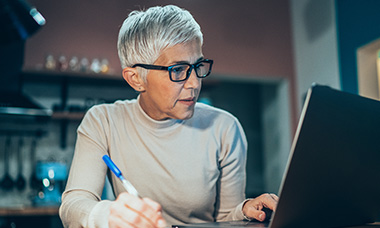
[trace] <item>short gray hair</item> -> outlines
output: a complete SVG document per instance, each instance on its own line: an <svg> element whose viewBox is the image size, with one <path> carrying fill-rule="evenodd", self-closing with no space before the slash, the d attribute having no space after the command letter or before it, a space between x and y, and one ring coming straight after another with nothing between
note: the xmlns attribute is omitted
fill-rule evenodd
<svg viewBox="0 0 380 228"><path fill-rule="evenodd" d="M152 64L156 61L162 51L166 48L171 47L177 44L185 43L197 39L203 44L203 35L199 25L188 11L173 5L168 5L166 6L160 6L152 7L144 11L132 11L125 20L119 31L118 44L118 52L122 68L130 67L137 63ZM139 69L141 76L145 81L147 70Z"/></svg>

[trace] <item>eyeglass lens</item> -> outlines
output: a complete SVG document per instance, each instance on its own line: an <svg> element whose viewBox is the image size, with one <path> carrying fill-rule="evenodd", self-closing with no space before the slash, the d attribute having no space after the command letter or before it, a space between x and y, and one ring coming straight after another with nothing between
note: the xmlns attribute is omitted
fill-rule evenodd
<svg viewBox="0 0 380 228"><path fill-rule="evenodd" d="M172 81L181 81L186 80L190 75L193 67L196 72L196 73L199 78L203 78L207 76L209 73L211 64L208 62L199 62L194 65L182 64L178 64L173 66L169 68L169 70Z"/></svg>

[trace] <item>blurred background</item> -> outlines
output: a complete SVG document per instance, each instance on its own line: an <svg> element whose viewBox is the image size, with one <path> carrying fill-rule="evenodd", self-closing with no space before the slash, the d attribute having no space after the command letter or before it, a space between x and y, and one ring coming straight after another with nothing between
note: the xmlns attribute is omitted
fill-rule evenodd
<svg viewBox="0 0 380 228"><path fill-rule="evenodd" d="M380 25L377 18L380 0L256 0L245 1L211 0L207 1L191 0L182 1L124 0L80 0L53 1L29 0L29 5L36 8L46 21L42 22L40 29L24 37L7 37L6 29L12 22L4 19L10 8L10 0L0 0L0 24L1 35L0 43L0 227L29 227L30 223L45 227L62 227L56 212L60 202L60 194L64 187L74 150L77 128L85 112L93 105L123 99L133 99L138 95L123 81L116 46L119 29L123 21L132 10L148 8L157 5L175 4L190 11L201 26L204 36L203 56L214 60L213 74L204 81L200 101L225 109L238 117L246 133L249 145L247 167L247 197L254 197L264 192L277 193L287 161L292 141L306 92L313 82L376 99L379 98L377 61L380 44ZM104 192L104 198L113 198L107 186Z"/></svg>

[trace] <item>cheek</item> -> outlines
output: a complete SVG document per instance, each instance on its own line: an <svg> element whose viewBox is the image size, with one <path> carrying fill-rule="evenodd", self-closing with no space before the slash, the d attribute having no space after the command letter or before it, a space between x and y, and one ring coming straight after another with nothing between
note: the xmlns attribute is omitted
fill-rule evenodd
<svg viewBox="0 0 380 228"><path fill-rule="evenodd" d="M159 84L160 90L163 94L166 94L172 96L178 94L180 94L181 91L183 86L179 83L175 83L170 81L167 82Z"/></svg>
<svg viewBox="0 0 380 228"><path fill-rule="evenodd" d="M167 86L162 90L164 97L164 99L170 103L172 103L169 105L173 105L173 101L174 102L178 99L179 99L182 89L183 88L177 85L170 85L172 86Z"/></svg>
<svg viewBox="0 0 380 228"><path fill-rule="evenodd" d="M163 83L157 84L153 87L155 88L149 88L152 90L152 89L156 92L153 95L157 102L162 103L160 104L165 103L169 106L173 106L175 101L180 97L180 94L182 90L182 88L181 84L175 84L171 82L167 83Z"/></svg>

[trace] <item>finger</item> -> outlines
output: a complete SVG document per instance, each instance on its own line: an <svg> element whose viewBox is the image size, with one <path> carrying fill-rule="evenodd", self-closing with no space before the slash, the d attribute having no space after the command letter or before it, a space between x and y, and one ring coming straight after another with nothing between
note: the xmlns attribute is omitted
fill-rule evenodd
<svg viewBox="0 0 380 228"><path fill-rule="evenodd" d="M149 205L154 211L161 212L162 208L161 205L154 201L149 198L143 198L143 201Z"/></svg>
<svg viewBox="0 0 380 228"><path fill-rule="evenodd" d="M255 219L259 221L263 221L270 218L272 210L273 211L275 211L277 205L278 197L275 195L267 194L263 194L258 197L254 199L252 199L246 202L243 206L243 213L248 217L254 218Z"/></svg>
<svg viewBox="0 0 380 228"><path fill-rule="evenodd" d="M141 199L133 196L129 194L126 194L122 196L122 197L130 200L128 204L125 204L125 207L130 208L130 210L134 211L155 227L163 227L167 226L166 222L162 216L161 211L162 208L161 205L154 201L148 198L145 198ZM138 219L133 217L129 219ZM136 202L136 198L138 199Z"/></svg>
<svg viewBox="0 0 380 228"><path fill-rule="evenodd" d="M122 218L118 217L109 217L108 226L110 228L140 228L138 227L133 224L131 224L123 220Z"/></svg>
<svg viewBox="0 0 380 228"><path fill-rule="evenodd" d="M277 202L278 202L279 198L276 194L270 193L269 195Z"/></svg>
<svg viewBox="0 0 380 228"><path fill-rule="evenodd" d="M277 200L271 195L267 193L265 194L260 195L257 199L261 202L263 206L270 209L271 210L275 211L277 204L278 198Z"/></svg>
<svg viewBox="0 0 380 228"><path fill-rule="evenodd" d="M114 211L110 211L109 222L112 226L113 227L133 227L138 228L142 227L151 228L156 228L156 226L144 216L138 212L130 208L126 208L123 204L122 207L114 207Z"/></svg>
<svg viewBox="0 0 380 228"><path fill-rule="evenodd" d="M156 226L150 219L145 216L140 212L136 211L133 208L132 210L131 208L130 213L125 214L123 219L131 226L138 228L142 227L147 228L156 228Z"/></svg>
<svg viewBox="0 0 380 228"><path fill-rule="evenodd" d="M259 221L264 221L266 217L266 216L265 212L260 209L262 208L251 206L252 205L247 205L247 208L245 214L247 217L255 219Z"/></svg>
<svg viewBox="0 0 380 228"><path fill-rule="evenodd" d="M128 227L128 228L132 227L133 228L138 228L132 224L128 223L126 218L124 217L129 214L127 213L132 213L128 210L126 210L124 206L120 203L115 201L111 204L109 217L108 218L108 222L109 228Z"/></svg>
<svg viewBox="0 0 380 228"><path fill-rule="evenodd" d="M149 203L146 202L147 200L142 199L127 193L124 193L120 194L117 200L123 203L124 205L125 206L130 209L139 212L146 212L147 214L151 213L155 213L157 212L156 209L151 207Z"/></svg>
<svg viewBox="0 0 380 228"><path fill-rule="evenodd" d="M154 219L158 215L161 217L160 210L161 212L161 206L157 203L150 199L146 198L142 199L129 194L121 196L126 199L125 200L125 206L139 213L140 213L148 219L148 220L153 217Z"/></svg>
<svg viewBox="0 0 380 228"><path fill-rule="evenodd" d="M157 221L157 212L153 210L150 206L141 199L137 197L131 195L127 193L122 193L117 198L114 205L110 209L110 216L120 217L123 222L129 224L129 226L138 227L143 227L152 228L156 227L156 221L152 221L151 217Z"/></svg>
<svg viewBox="0 0 380 228"><path fill-rule="evenodd" d="M158 211L150 206L145 200L138 198L129 194L125 194L127 195L121 196L126 200L124 204L124 206L134 212L136 213L132 214L129 214L129 215L128 221L133 221L133 224L139 224L148 222L150 224L149 227L154 227L156 226L156 222L159 218L160 217L161 219L161 214L158 214Z"/></svg>
<svg viewBox="0 0 380 228"><path fill-rule="evenodd" d="M152 218L152 219L158 227L166 227L167 225L165 220L162 216L162 209L161 205L154 201L148 198L143 198L143 199L151 208L157 212L156 214L156 218Z"/></svg>

